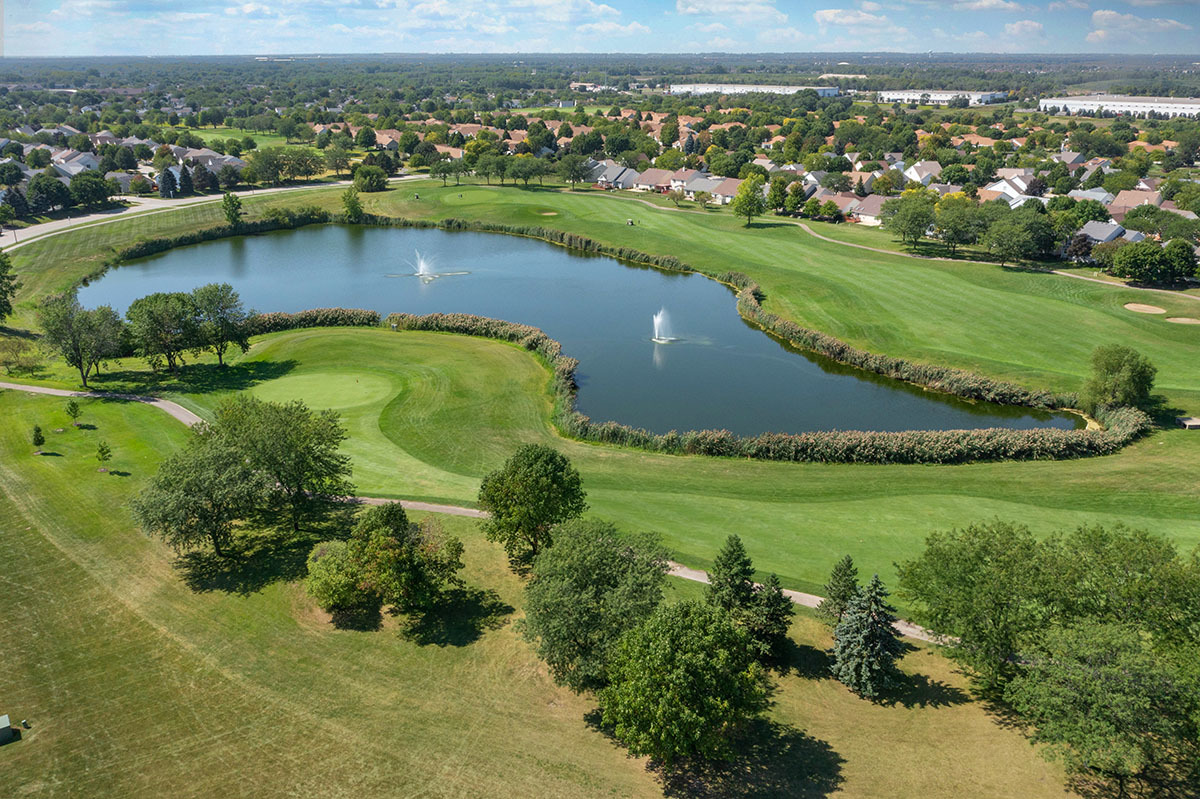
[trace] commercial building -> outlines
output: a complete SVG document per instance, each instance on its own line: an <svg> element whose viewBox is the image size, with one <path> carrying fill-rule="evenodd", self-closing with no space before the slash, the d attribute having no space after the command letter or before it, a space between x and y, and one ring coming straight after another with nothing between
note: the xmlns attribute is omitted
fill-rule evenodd
<svg viewBox="0 0 1200 799"><path fill-rule="evenodd" d="M675 84L670 87L669 93L675 95L692 94L696 95L716 93L721 94L767 93L778 94L794 94L809 89L813 90L821 97L834 97L839 95L839 88L833 87L774 85L701 83Z"/></svg>
<svg viewBox="0 0 1200 799"><path fill-rule="evenodd" d="M1044 111L1054 110L1073 114L1082 113L1093 114L1102 111L1115 114L1142 116L1153 114L1169 117L1184 116L1194 117L1200 115L1200 98L1151 97L1102 94L1044 98L1039 101L1039 110Z"/></svg>
<svg viewBox="0 0 1200 799"><path fill-rule="evenodd" d="M913 103L939 105L947 105L956 98L966 97L969 105L975 106L1006 101L1009 93L1003 91L997 92L964 91L948 90L888 90L875 92L878 96L880 102L889 103Z"/></svg>

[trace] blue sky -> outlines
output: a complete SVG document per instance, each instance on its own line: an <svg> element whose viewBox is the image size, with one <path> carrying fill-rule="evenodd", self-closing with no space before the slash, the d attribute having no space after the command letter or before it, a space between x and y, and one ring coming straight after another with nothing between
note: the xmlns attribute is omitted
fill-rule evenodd
<svg viewBox="0 0 1200 799"><path fill-rule="evenodd" d="M0 0L5 10L5 53L12 56L242 54L325 52L615 52L909 51L1095 53L1200 53L1200 0L1035 0L909 0L883 3L869 0L419 0L68 0Z"/></svg>

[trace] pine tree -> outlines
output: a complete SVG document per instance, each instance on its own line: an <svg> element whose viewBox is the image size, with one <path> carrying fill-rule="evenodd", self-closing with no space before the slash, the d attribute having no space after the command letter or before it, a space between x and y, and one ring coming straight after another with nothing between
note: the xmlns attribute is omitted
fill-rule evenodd
<svg viewBox="0 0 1200 799"><path fill-rule="evenodd" d="M854 193L857 197L866 197L868 193L861 177L859 177L853 189Z"/></svg>
<svg viewBox="0 0 1200 799"><path fill-rule="evenodd" d="M751 606L754 597L753 566L739 537L735 534L730 534L715 560L709 574L709 583L706 599L708 603L739 616Z"/></svg>
<svg viewBox="0 0 1200 799"><path fill-rule="evenodd" d="M864 698L873 699L895 684L898 673L896 662L902 655L905 647L893 625L896 620L893 607L886 602L888 593L876 574L870 583L851 600L842 620L835 629L831 671L834 677Z"/></svg>
<svg viewBox="0 0 1200 799"><path fill-rule="evenodd" d="M858 573L851 557L847 555L833 567L829 581L824 587L824 599L816 610L818 617L831 626L836 626L841 620L849 602L859 592Z"/></svg>
<svg viewBox="0 0 1200 799"><path fill-rule="evenodd" d="M766 657L779 652L789 630L794 611L793 603L783 592L778 576L772 573L762 585L756 588L752 606L746 618L746 627L760 655Z"/></svg>
<svg viewBox="0 0 1200 799"><path fill-rule="evenodd" d="M4 204L9 206L13 209L15 217L19 219L29 216L30 210L28 202L18 186L12 186L7 189L5 195Z"/></svg>
<svg viewBox="0 0 1200 799"><path fill-rule="evenodd" d="M166 198L170 198L175 196L177 192L177 185L173 173L168 169L164 169L160 174L158 178L160 196Z"/></svg>
<svg viewBox="0 0 1200 799"><path fill-rule="evenodd" d="M34 447L40 447L45 444L45 439L42 430L39 425L33 425L31 441Z"/></svg>
<svg viewBox="0 0 1200 799"><path fill-rule="evenodd" d="M194 193L194 184L190 172L185 165L181 165L178 186L178 194L182 196L190 195Z"/></svg>

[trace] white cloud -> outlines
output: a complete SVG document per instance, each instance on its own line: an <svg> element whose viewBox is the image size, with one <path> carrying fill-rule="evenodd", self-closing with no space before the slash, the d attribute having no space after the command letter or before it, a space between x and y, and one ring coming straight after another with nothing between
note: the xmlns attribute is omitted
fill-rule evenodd
<svg viewBox="0 0 1200 799"><path fill-rule="evenodd" d="M118 4L113 0L66 0L50 12L51 16L65 18L83 16L91 16L97 13L115 8Z"/></svg>
<svg viewBox="0 0 1200 799"><path fill-rule="evenodd" d="M872 0L863 0L859 3L859 7L864 11L869 12L877 12L883 10L883 6L879 3Z"/></svg>
<svg viewBox="0 0 1200 799"><path fill-rule="evenodd" d="M1011 0L964 0L961 2L955 2L953 6L954 10L973 11L994 11L1017 12L1023 10L1023 7L1018 3Z"/></svg>
<svg viewBox="0 0 1200 799"><path fill-rule="evenodd" d="M1044 30L1044 25L1040 22L1026 19L1004 25L1004 30L1006 34L1013 37L1032 38L1040 37Z"/></svg>
<svg viewBox="0 0 1200 799"><path fill-rule="evenodd" d="M803 42L810 41L815 37L795 27L767 28L758 34L757 40L765 45L776 46L793 45Z"/></svg>
<svg viewBox="0 0 1200 799"><path fill-rule="evenodd" d="M710 50L729 51L737 48L741 45L737 40L727 37L715 37L707 41L706 45Z"/></svg>
<svg viewBox="0 0 1200 799"><path fill-rule="evenodd" d="M1080 10L1084 10L1089 8L1088 3L1084 0L1056 0L1048 5L1048 10L1052 12L1059 11L1065 11L1073 9Z"/></svg>
<svg viewBox="0 0 1200 799"><path fill-rule="evenodd" d="M787 16L776 8L773 0L750 0L746 3L735 0L676 0L676 10L679 14L724 16L741 20L750 20L779 24L787 21Z"/></svg>
<svg viewBox="0 0 1200 799"><path fill-rule="evenodd" d="M813 13L813 18L821 27L836 26L841 26L874 29L882 28L891 24L886 16L873 14L855 9L821 9Z"/></svg>
<svg viewBox="0 0 1200 799"><path fill-rule="evenodd" d="M718 22L710 23L697 23L687 26L689 30L693 30L698 32L707 34L723 32L728 30L727 26Z"/></svg>
<svg viewBox="0 0 1200 799"><path fill-rule="evenodd" d="M650 29L646 26L635 21L622 25L614 21L608 20L598 22L586 23L575 28L579 33L621 36L650 33Z"/></svg>
<svg viewBox="0 0 1200 799"><path fill-rule="evenodd" d="M229 6L225 8L225 14L233 16L264 17L278 14L269 7L261 3L249 2L239 5Z"/></svg>
<svg viewBox="0 0 1200 799"><path fill-rule="evenodd" d="M1087 41L1093 43L1107 43L1122 39L1138 41L1145 41L1148 34L1163 34L1191 30L1192 26L1174 19L1160 18L1144 18L1131 14L1124 14L1111 9L1093 11L1091 22L1093 29L1086 37Z"/></svg>

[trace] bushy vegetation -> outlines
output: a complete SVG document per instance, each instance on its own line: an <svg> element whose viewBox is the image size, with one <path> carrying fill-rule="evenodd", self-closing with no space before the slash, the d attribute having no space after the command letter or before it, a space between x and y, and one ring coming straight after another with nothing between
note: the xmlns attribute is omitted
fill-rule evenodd
<svg viewBox="0 0 1200 799"><path fill-rule="evenodd" d="M1200 789L1200 674L1196 673L1200 559L1181 556L1170 540L1142 531L1094 526L1044 537L1035 537L1028 528L999 520L930 535L922 555L899 565L901 594L914 603L917 621L948 637L949 652L975 674L981 692L1004 696L1033 731L1033 741L1046 744L1045 755L1061 759L1078 781L1119 795L1185 796Z"/></svg>

